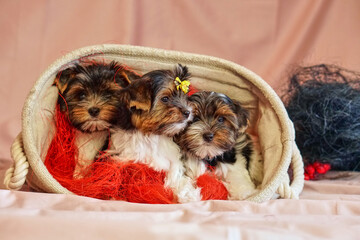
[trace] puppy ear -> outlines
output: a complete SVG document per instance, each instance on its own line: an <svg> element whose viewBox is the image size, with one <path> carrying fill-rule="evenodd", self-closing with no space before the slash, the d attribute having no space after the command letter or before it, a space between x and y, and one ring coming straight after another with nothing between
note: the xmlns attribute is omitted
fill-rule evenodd
<svg viewBox="0 0 360 240"><path fill-rule="evenodd" d="M133 71L130 70L126 67L118 64L117 62L113 61L109 64L110 66L110 70L116 71L115 72L115 82L120 86L123 88L124 88L131 84L130 83L136 79L140 78L141 76Z"/></svg>
<svg viewBox="0 0 360 240"><path fill-rule="evenodd" d="M236 115L237 115L239 130L240 132L244 132L247 128L249 124L249 112L241 106L240 102L233 100L232 99L235 109Z"/></svg>
<svg viewBox="0 0 360 240"><path fill-rule="evenodd" d="M74 77L76 74L75 67L71 67L66 69L65 69L58 72L54 81L54 84L52 85L56 85L60 93L63 94L63 93L66 89L70 79Z"/></svg>
<svg viewBox="0 0 360 240"><path fill-rule="evenodd" d="M151 82L149 79L145 79L141 78L141 79L136 80L130 84L127 90L129 94L129 101L128 105L129 109L134 110L146 111L150 111L151 107L151 100L152 98L151 93L152 85L151 87Z"/></svg>
<svg viewBox="0 0 360 240"><path fill-rule="evenodd" d="M180 64L179 64L175 67L174 71L175 75L175 77L179 77L182 81L190 78L191 76L191 74L189 72L187 67Z"/></svg>
<svg viewBox="0 0 360 240"><path fill-rule="evenodd" d="M141 75L135 72L130 70L126 70L125 73L126 71L127 80L128 78L130 82L132 82L137 79L141 78Z"/></svg>
<svg viewBox="0 0 360 240"><path fill-rule="evenodd" d="M70 79L72 79L76 74L75 67L71 67L61 71L57 74L53 84L54 85L57 87L60 95L58 98L58 103L60 107L60 110L64 112L65 111L67 110L67 105L64 98L63 99L63 94L66 89Z"/></svg>

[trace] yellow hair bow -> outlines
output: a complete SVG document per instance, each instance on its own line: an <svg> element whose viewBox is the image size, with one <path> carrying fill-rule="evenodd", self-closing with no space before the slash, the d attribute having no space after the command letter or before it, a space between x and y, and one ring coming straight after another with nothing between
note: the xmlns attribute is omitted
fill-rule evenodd
<svg viewBox="0 0 360 240"><path fill-rule="evenodd" d="M181 89L185 94L187 94L189 90L190 82L191 81L185 80L181 81L179 77L176 77L174 82L175 82L177 90Z"/></svg>

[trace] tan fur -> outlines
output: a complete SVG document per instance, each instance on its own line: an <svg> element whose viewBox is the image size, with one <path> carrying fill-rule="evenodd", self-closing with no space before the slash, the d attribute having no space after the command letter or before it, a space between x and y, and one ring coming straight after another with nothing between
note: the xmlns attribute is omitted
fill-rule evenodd
<svg viewBox="0 0 360 240"><path fill-rule="evenodd" d="M72 113L72 117L77 119L79 121L83 122L88 121L90 117L88 113L88 110L85 108L75 108Z"/></svg>
<svg viewBox="0 0 360 240"><path fill-rule="evenodd" d="M125 81L127 81L129 85L131 83L130 78L129 80L128 74L127 74L123 71L119 74L121 75L124 77Z"/></svg>
<svg viewBox="0 0 360 240"><path fill-rule="evenodd" d="M170 78L161 86L159 91L154 99L151 99L153 93L150 79L145 78L129 87L130 94L132 98L129 102L129 108L137 108L132 115L132 122L135 128L146 134L164 134L163 130L163 126L170 126L168 125L184 122L188 117L183 116L183 111L187 110L191 110L191 107L187 100L186 95L179 90L177 90L174 81L174 79ZM178 104L171 104L171 98L176 98L180 99ZM168 103L163 103L161 99L166 96L170 99ZM177 96L183 96L181 97L175 97Z"/></svg>
<svg viewBox="0 0 360 240"><path fill-rule="evenodd" d="M75 75L76 74L71 74L68 76L62 76L62 71L59 73L58 73L54 81L54 85L57 86L58 89L61 94L66 90L68 82L66 79L64 81L64 78L66 78L69 79L74 77Z"/></svg>

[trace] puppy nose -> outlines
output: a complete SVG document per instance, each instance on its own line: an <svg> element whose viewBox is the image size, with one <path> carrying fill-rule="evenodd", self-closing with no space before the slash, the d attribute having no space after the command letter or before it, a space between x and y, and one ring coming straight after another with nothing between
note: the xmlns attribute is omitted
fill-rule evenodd
<svg viewBox="0 0 360 240"><path fill-rule="evenodd" d="M188 118L190 114L190 111L186 110L185 110L181 113L183 113L184 117Z"/></svg>
<svg viewBox="0 0 360 240"><path fill-rule="evenodd" d="M213 140L214 136L214 134L210 132L205 133L203 135L203 139L207 142L211 142Z"/></svg>
<svg viewBox="0 0 360 240"><path fill-rule="evenodd" d="M96 107L90 107L92 108L88 109L89 114L93 117L95 117L99 115L100 109Z"/></svg>

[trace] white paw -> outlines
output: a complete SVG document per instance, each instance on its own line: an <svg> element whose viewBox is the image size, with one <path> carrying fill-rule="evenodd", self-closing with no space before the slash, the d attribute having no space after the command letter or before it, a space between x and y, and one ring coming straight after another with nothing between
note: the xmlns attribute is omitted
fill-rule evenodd
<svg viewBox="0 0 360 240"><path fill-rule="evenodd" d="M197 201L201 201L201 189L199 188L195 188L193 184L191 179L187 177L184 177L180 179L179 182L174 190L174 192L176 195L179 203L184 203Z"/></svg>
<svg viewBox="0 0 360 240"><path fill-rule="evenodd" d="M178 202L181 203L193 202L197 201L201 201L201 192L200 194L201 189L200 188L196 188L196 189L192 187L192 189L187 189L182 191L178 193L177 198L178 196Z"/></svg>

